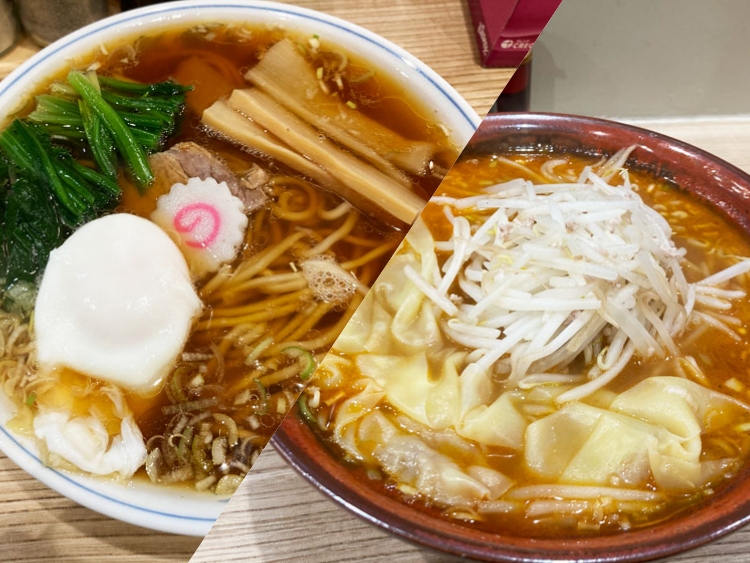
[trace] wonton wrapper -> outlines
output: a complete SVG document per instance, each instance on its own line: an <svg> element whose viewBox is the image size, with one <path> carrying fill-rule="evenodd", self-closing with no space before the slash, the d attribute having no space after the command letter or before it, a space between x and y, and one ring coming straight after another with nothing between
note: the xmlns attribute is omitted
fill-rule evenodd
<svg viewBox="0 0 750 563"><path fill-rule="evenodd" d="M370 353L383 354L414 354L433 348L439 348L442 344L442 338L435 314L431 305L421 292L405 280L402 273L405 266L409 265L426 277L431 277L438 267L431 234L422 220L418 219L405 238L404 242L378 280L377 287L368 293L335 343L336 350L348 354ZM408 246L413 252L399 254L404 245Z"/></svg>
<svg viewBox="0 0 750 563"><path fill-rule="evenodd" d="M671 377L650 377L620 395L602 389L583 401L559 405L554 401L566 386L541 386L530 389L503 390L491 373L470 362L470 354L444 341L439 320L442 313L403 273L408 265L424 279L434 280L441 276L430 231L419 219L333 347L344 355L324 360L320 372L334 372L347 365L362 376L355 386L360 390L341 403L334 420L334 438L353 458L376 464L403 486L413 488L425 497L454 506L467 506L479 500L500 498L513 484L510 478L490 468L482 446L501 447L516 451L542 482L587 485L642 487L653 481L660 487L680 491L695 490L735 464L736 460L701 461L702 434L729 424L736 415L749 413L741 403L683 378ZM456 450L457 441L466 445L466 450L452 459L441 452ZM402 414L376 408L386 402Z"/></svg>
<svg viewBox="0 0 750 563"><path fill-rule="evenodd" d="M651 377L619 395L607 409L576 402L564 405L560 410L531 424L526 431L526 462L541 478L564 483L610 485L617 480L641 486L652 474L657 486L673 490L690 490L703 486L725 467L725 463L701 462L701 434L731 421L732 415L746 409L740 403L688 380L675 377Z"/></svg>
<svg viewBox="0 0 750 563"><path fill-rule="evenodd" d="M455 462L447 456L438 452L419 437L405 432L391 422L380 411L374 411L363 418L359 427L359 439L364 443L373 444L372 455L385 472L397 478L400 483L438 501L454 506L470 506L477 499L493 500L503 495L514 483L504 475L487 467L471 466L466 472Z"/></svg>

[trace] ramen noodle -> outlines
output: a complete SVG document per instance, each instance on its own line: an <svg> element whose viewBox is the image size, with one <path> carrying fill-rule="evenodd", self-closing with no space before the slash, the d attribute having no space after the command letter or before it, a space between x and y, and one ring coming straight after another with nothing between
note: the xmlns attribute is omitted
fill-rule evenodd
<svg viewBox="0 0 750 563"><path fill-rule="evenodd" d="M746 297L750 250L744 238L715 213L682 191L624 166L632 147L602 161L568 155L464 155L455 165L334 346L300 400L301 410L312 426L376 486L423 509L495 531L536 537L617 532L654 523L709 495L745 461L750 447L746 331L750 310Z"/></svg>
<svg viewBox="0 0 750 563"><path fill-rule="evenodd" d="M43 460L49 465L128 479L134 474L164 485L179 484L227 495L237 487L386 262L456 156L450 137L419 103L368 62L316 36L295 35L277 28L217 24L170 30L103 48L78 69L65 69L7 131L22 136L46 126L54 151L70 150L64 163L87 178L94 169L115 179L121 194L98 218L84 214L87 222L52 250L47 272L26 270L18 279L2 279L4 310L0 316L0 382L18 410L8 427L37 441ZM85 128L108 122L112 112L86 114L83 93L110 100L107 88L136 89L153 84L144 96L166 91L184 95L184 108L169 126L167 144L135 164L108 171L110 156L80 147ZM125 129L140 143L152 134L132 126L161 119L161 110L144 116L138 97L123 95ZM305 79L306 97L273 78L286 63L295 65L300 77L283 69L298 88ZM339 123L309 122L319 105L344 117ZM58 111L74 116L67 131L60 130L48 115ZM352 166L373 185L372 198L346 170ZM310 135L326 147L324 153L308 151ZM2 162L13 168L19 164L7 149ZM275 127L279 119L293 126L281 135ZM41 309L32 314L38 285ZM251 103L263 108L251 119Z"/></svg>

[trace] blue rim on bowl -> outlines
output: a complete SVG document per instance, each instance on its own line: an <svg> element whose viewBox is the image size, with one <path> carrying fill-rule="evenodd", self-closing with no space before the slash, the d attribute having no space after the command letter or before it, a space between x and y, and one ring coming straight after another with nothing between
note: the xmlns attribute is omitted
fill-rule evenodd
<svg viewBox="0 0 750 563"><path fill-rule="evenodd" d="M478 126L479 118L471 107L448 83L415 57L389 41L365 29L335 17L300 7L272 2L244 1L213 3L202 0L188 0L155 5L119 14L87 26L55 42L22 64L0 83L0 126L4 125L10 115L26 103L35 90L61 69L76 64L76 59L87 56L102 44L118 42L172 26L182 27L215 21L277 24L293 30L316 34L370 58L377 67L388 71L409 91L418 91L425 105L449 130L457 146L463 146ZM84 506L119 520L155 530L186 535L204 536L221 513L228 500L177 489L167 489L143 482L123 484L51 469L43 465L33 444L12 434L3 426L12 415L10 403L0 399L0 450L32 476L56 491Z"/></svg>

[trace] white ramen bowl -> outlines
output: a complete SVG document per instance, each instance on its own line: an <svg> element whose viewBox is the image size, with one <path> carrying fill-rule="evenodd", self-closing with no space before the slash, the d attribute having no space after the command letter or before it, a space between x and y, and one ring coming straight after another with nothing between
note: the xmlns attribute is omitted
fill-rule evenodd
<svg viewBox="0 0 750 563"><path fill-rule="evenodd" d="M90 25L55 42L37 54L0 82L0 126L6 126L16 111L27 103L35 92L63 69L76 64L77 60L88 56L102 45L112 45L120 40L175 26L186 26L211 22L227 22L277 25L295 31L318 35L368 59L378 68L390 73L393 79L408 92L418 92L422 102L446 128L457 147L463 147L481 121L469 104L444 80L422 62L391 42L349 22L318 12L290 5L256 1L235 1L216 3L199 0L171 2L122 13ZM139 480L125 484L49 468L43 465L33 443L10 432L5 425L14 413L9 400L0 392L0 450L31 475L59 493L84 506L113 518L155 530L186 535L204 536L225 507L228 499L177 488L158 486Z"/></svg>

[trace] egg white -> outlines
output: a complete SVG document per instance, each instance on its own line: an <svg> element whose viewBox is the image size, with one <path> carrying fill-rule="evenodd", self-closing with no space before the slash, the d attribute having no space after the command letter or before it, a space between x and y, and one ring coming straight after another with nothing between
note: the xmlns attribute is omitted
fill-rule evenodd
<svg viewBox="0 0 750 563"><path fill-rule="evenodd" d="M113 214L92 221L79 229L57 249L52 252L41 283L35 309L35 327L39 363L42 369L67 368L142 395L155 394L185 344L194 318L201 312L202 304L193 287L184 257L168 235L152 222L130 214Z"/></svg>

